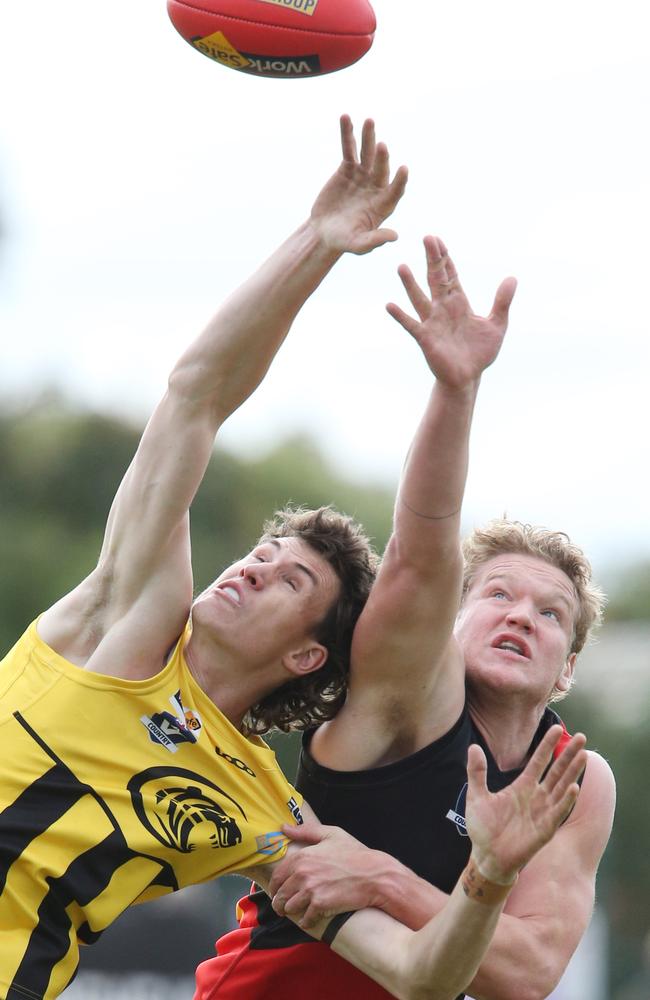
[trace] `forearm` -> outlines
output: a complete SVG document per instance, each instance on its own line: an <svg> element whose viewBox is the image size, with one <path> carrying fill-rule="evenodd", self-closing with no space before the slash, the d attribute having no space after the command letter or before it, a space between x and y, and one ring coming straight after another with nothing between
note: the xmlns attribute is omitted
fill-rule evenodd
<svg viewBox="0 0 650 1000"><path fill-rule="evenodd" d="M475 1000L542 1000L555 988L577 943L580 932L580 922L568 929L562 921L545 921L534 917L502 913L487 952L468 991ZM378 876L373 892L374 905L413 930L419 930L433 917L444 909L449 896L416 875L397 861L386 856L386 862ZM558 914L562 912L562 898L557 898L555 910ZM555 894L555 887L551 885L549 891Z"/></svg>
<svg viewBox="0 0 650 1000"><path fill-rule="evenodd" d="M441 383L435 384L406 461L398 494L395 512L395 532L402 547L407 546L414 556L427 560L425 548L451 542L456 545L460 513L467 475L470 429L478 387L478 380L461 389L450 388Z"/></svg>
<svg viewBox="0 0 650 1000"><path fill-rule="evenodd" d="M349 920L338 933L332 946L335 951L398 997L433 1000L453 1000L471 981L488 947L502 908L504 896L483 902L467 893L465 886L459 883L443 908L418 931L411 931L376 911L362 911ZM365 925L364 920L370 912L373 924Z"/></svg>
<svg viewBox="0 0 650 1000"><path fill-rule="evenodd" d="M338 259L341 253L329 249L315 225L309 220L289 237L252 277L230 296L203 332L181 357L170 377L170 387L192 403L211 406L219 423L231 414L260 384L299 310Z"/></svg>
<svg viewBox="0 0 650 1000"><path fill-rule="evenodd" d="M419 930L434 916L443 909L449 899L449 895L418 876L400 862L388 855L384 855L385 863L373 886L373 905L413 930Z"/></svg>
<svg viewBox="0 0 650 1000"><path fill-rule="evenodd" d="M469 433L473 409L481 375L497 357L507 327L508 311L516 286L514 279L506 279L498 288L490 315L482 318L473 313L458 280L457 272L444 244L438 237L426 236L424 242L426 255L428 294L418 284L409 268L403 265L398 272L418 318L411 316L394 303L388 303L388 311L415 339L437 381L407 462L396 512L396 535L415 552L419 544L423 566L437 545L443 548L451 540L454 544L467 471Z"/></svg>

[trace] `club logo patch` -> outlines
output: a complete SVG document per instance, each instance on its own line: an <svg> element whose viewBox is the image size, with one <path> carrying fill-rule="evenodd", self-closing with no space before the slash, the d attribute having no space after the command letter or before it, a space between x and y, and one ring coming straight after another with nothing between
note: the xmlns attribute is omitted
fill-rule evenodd
<svg viewBox="0 0 650 1000"><path fill-rule="evenodd" d="M458 834L465 837L469 836L467 830L465 816L467 788L467 783L465 783L459 795L454 809L450 809L445 817L455 824Z"/></svg>
<svg viewBox="0 0 650 1000"><path fill-rule="evenodd" d="M278 853L287 842L287 837L280 831L273 831L256 837L256 846L258 852L267 855L272 855Z"/></svg>
<svg viewBox="0 0 650 1000"><path fill-rule="evenodd" d="M181 853L190 853L198 848L208 846L214 849L236 847L243 839L238 823L247 819L245 812L237 802L217 785L198 774L181 768L154 767L134 776L127 785L135 813L142 824L160 843Z"/></svg>
<svg viewBox="0 0 650 1000"><path fill-rule="evenodd" d="M202 723L199 715L194 711L183 706L180 690L173 696L169 699L173 712L165 711L158 713L154 713L151 717L143 715L140 720L148 731L151 741L163 745L170 753L176 753L180 743L196 743L202 728Z"/></svg>

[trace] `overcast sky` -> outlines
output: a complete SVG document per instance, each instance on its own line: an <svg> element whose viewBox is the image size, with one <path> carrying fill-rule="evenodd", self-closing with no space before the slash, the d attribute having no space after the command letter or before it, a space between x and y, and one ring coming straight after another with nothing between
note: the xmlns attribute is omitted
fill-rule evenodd
<svg viewBox="0 0 650 1000"><path fill-rule="evenodd" d="M650 92L644 2L551 0L540 6L516 0L457 0L453 4L376 0L377 34L371 53L349 70L314 80L280 81L247 77L209 61L181 40L168 20L164 0L67 1L3 4L0 35L0 200L7 236L0 279L1 387L15 397L26 398L53 382L87 403L144 420L164 387L166 371L221 300L305 217L315 194L338 163L338 115L374 116L396 164L408 163L411 174L408 193L392 220L401 240L364 258L346 257L305 308L264 387L224 428L223 443L240 450L262 449L295 430L314 433L330 458L347 472L395 486L406 448L429 391L430 376L415 346L383 310L386 300L405 302L395 267L405 260L422 276L421 237L431 231L445 238L476 312L487 312L500 278L513 273L520 281L504 352L484 378L475 425L466 507L466 526L501 512L566 530L593 555L596 568L650 553L648 430L648 233L650 229L650 171L647 126Z"/></svg>

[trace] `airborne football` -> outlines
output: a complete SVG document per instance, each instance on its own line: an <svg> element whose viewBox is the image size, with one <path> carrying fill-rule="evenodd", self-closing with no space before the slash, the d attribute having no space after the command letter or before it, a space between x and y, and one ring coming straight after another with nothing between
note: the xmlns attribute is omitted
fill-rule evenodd
<svg viewBox="0 0 650 1000"><path fill-rule="evenodd" d="M260 77L302 79L325 74L347 67L359 60L372 46L376 25L375 14L368 0L192 0L191 5L180 0L168 0L167 9L172 22L181 36L199 52L228 68Z"/></svg>

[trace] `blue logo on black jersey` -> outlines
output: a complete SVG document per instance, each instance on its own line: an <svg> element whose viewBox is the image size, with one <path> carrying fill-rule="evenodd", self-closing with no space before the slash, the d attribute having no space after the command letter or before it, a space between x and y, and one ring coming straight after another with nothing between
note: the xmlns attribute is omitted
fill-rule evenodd
<svg viewBox="0 0 650 1000"><path fill-rule="evenodd" d="M459 795L454 809L450 809L446 814L446 818L450 820L455 824L458 834L465 837L468 836L465 817L467 788L467 783L465 783Z"/></svg>

